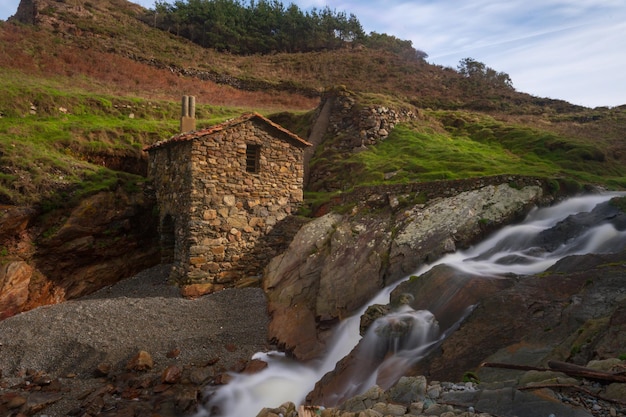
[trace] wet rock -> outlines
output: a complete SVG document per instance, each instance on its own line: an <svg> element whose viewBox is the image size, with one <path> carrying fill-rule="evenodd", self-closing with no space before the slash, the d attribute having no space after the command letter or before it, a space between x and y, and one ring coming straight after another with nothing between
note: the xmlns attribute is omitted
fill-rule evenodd
<svg viewBox="0 0 626 417"><path fill-rule="evenodd" d="M252 374L257 373L268 367L268 366L267 362L261 360L255 359L254 359L247 362L243 371L242 370L243 373Z"/></svg>
<svg viewBox="0 0 626 417"><path fill-rule="evenodd" d="M368 307L365 312L361 317L360 325L359 330L360 335L363 336L371 325L374 322L378 319L385 316L391 312L391 307L388 305L384 305L376 304Z"/></svg>
<svg viewBox="0 0 626 417"><path fill-rule="evenodd" d="M298 412L297 412L295 404L291 402L287 402L276 408L265 408L260 411L257 415L257 417L294 417L298 416Z"/></svg>
<svg viewBox="0 0 626 417"><path fill-rule="evenodd" d="M443 199L435 199L427 204L417 204L400 213L393 212L388 205L377 212L359 211L357 206L351 214L343 215L332 213L313 220L301 228L291 243L287 251L272 260L264 272L263 287L268 296L269 309L272 319L269 331L270 339L299 359L308 360L319 356L328 337L327 328L342 318L352 314L382 288L414 271L425 262L433 260L459 246L468 245L484 234L483 224L486 220L495 227L522 215L543 196L542 188L536 185L515 189L506 184L490 185ZM384 196L377 196L384 201L390 201Z"/></svg>

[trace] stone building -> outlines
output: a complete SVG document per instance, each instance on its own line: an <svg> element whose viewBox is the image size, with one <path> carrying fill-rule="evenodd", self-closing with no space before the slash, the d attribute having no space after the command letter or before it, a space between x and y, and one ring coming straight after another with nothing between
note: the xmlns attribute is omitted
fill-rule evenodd
<svg viewBox="0 0 626 417"><path fill-rule="evenodd" d="M234 286L241 280L259 275L264 264L263 256L267 256L267 251L262 247L264 239L276 225L288 217L303 202L303 153L311 145L295 134L257 113L250 113L208 128L186 132L146 148L149 158L149 178L154 182L160 219L162 263L173 263L170 279L182 286L201 293L207 293ZM196 104L190 101L187 107L183 98L183 116L180 127L189 126L189 112Z"/></svg>

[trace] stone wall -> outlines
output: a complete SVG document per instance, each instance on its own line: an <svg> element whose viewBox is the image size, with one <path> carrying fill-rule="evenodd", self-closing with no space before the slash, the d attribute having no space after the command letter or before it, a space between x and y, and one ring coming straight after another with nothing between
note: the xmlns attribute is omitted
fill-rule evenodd
<svg viewBox="0 0 626 417"><path fill-rule="evenodd" d="M303 146L294 146L293 138L254 118L191 140L169 144L151 151L151 175L155 181L161 219L165 219L168 214L175 218L175 260L172 278L182 285L201 284L203 293L215 291L234 285L243 279L258 280L266 263L277 254L276 243L272 231L281 226L303 201ZM248 145L260 145L259 171L255 173L246 172L246 149Z"/></svg>
<svg viewBox="0 0 626 417"><path fill-rule="evenodd" d="M336 87L323 95L321 104L318 108L317 120L313 130L313 137L308 140L315 144L324 142L323 153L318 152L318 157L307 176L307 188L312 191L323 191L328 192L342 190L346 185L337 176L334 170L335 161L348 158L355 153L359 152L386 139L398 123L404 123L420 118L419 109L409 106L403 106L390 103L385 105L377 103L371 98L363 98L341 87ZM315 150L309 150L311 158Z"/></svg>
<svg viewBox="0 0 626 417"><path fill-rule="evenodd" d="M174 146L165 146L149 153L150 158L148 176L153 180L159 212L159 218L162 253L162 262L169 262L175 259L177 260L172 267L171 278L177 281L186 274L188 268L189 250L188 246L182 243L189 240L189 231L186 225L190 222L191 192L191 185L192 172L190 163L191 159L192 141L178 143ZM173 242L178 243L171 247L167 242Z"/></svg>
<svg viewBox="0 0 626 417"><path fill-rule="evenodd" d="M351 151L358 148L374 145L385 139L398 123L410 121L418 118L417 109L405 107L394 108L389 106L374 104L363 105L355 94L343 89L337 88L328 92L322 97L322 101L333 100L333 106L330 115L328 134L334 137L341 137L341 141L335 142L338 148Z"/></svg>

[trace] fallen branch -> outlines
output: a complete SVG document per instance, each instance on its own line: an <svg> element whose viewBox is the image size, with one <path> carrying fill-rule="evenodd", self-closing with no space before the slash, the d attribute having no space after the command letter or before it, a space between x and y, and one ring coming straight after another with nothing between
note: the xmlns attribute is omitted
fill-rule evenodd
<svg viewBox="0 0 626 417"><path fill-rule="evenodd" d="M520 365L505 363L485 362L480 365L480 367L502 368L504 369L521 370L528 371L532 370L539 371L549 371L552 369L546 368L536 367L532 366Z"/></svg>
<svg viewBox="0 0 626 417"><path fill-rule="evenodd" d="M582 392L587 395L592 396L600 400L604 401L618 404L622 405L626 405L626 401L605 397L595 393L583 387L577 385L571 384L543 384L539 385L532 385L521 387L516 388L521 391L548 388L548 389L563 388L571 389Z"/></svg>
<svg viewBox="0 0 626 417"><path fill-rule="evenodd" d="M573 377L585 378L597 381L608 382L615 382L626 383L626 376L609 372L595 370L585 367L564 362L556 361L548 361L548 368L502 363L485 362L480 365L482 367L487 367L531 371L529 370L541 371L557 371Z"/></svg>
<svg viewBox="0 0 626 417"><path fill-rule="evenodd" d="M548 366L553 370L559 371L571 376L590 379L598 381L626 383L626 376L616 374L609 372L591 369L586 367L564 362L556 361L549 361Z"/></svg>

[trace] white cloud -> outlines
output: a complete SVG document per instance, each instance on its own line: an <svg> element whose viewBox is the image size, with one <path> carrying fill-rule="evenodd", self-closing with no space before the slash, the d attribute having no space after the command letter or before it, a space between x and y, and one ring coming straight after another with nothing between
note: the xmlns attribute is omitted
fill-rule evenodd
<svg viewBox="0 0 626 417"><path fill-rule="evenodd" d="M472 57L495 69L509 74L517 90L539 96L562 99L587 106L616 105L626 104L626 48L624 42L626 33L626 2L619 0L476 0L471 1L461 0L282 0L284 6L294 2L303 10L326 7L355 14L367 32L373 31L411 40L416 48L428 53L430 62L455 68L461 58ZM19 0L3 0L0 6L0 19L5 19L16 12ZM154 0L134 0L148 9L154 5Z"/></svg>
<svg viewBox="0 0 626 417"><path fill-rule="evenodd" d="M461 0L384 1L380 0L360 1L353 0L343 6L358 16L366 31L384 32L405 39L410 39L415 47L428 53L430 62L455 68L461 58L472 57L499 71L509 73L517 90L539 96L561 99L588 106L617 105L626 104L626 84L620 68L626 66L626 51L622 45L626 33L626 3L621 0L543 0L539 1L529 0L476 0L471 3Z"/></svg>

